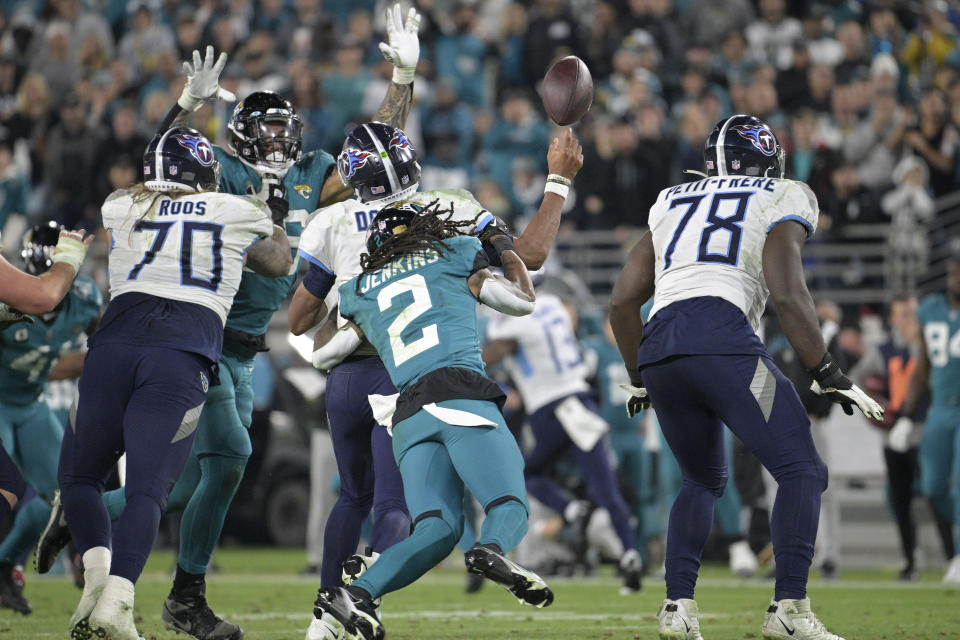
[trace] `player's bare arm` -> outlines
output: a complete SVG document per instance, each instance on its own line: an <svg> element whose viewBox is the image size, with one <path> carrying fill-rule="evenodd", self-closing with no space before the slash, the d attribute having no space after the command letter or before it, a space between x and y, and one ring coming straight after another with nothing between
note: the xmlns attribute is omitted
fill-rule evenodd
<svg viewBox="0 0 960 640"><path fill-rule="evenodd" d="M790 220L777 224L768 235L763 250L763 272L770 296L785 334L802 362L810 371L814 379L812 389L817 393L826 395L841 405L845 413L851 416L855 405L869 418L879 420L883 413L882 407L869 397L842 372L827 349L821 334L814 303L806 286L801 259L801 248L807 237L807 230L799 223Z"/></svg>
<svg viewBox="0 0 960 640"><path fill-rule="evenodd" d="M41 314L53 310L69 291L94 236L83 238L84 231L61 231L59 240L54 253L54 265L46 272L37 277L20 271L0 256L0 300L21 312L28 314Z"/></svg>
<svg viewBox="0 0 960 640"><path fill-rule="evenodd" d="M501 339L493 339L485 344L482 351L482 359L487 367L493 366L517 351L518 347L517 341L510 339Z"/></svg>
<svg viewBox="0 0 960 640"><path fill-rule="evenodd" d="M632 381L637 386L642 386L637 369L638 350L643 333L643 323L641 315L641 308L654 293L655 267L655 254L651 236L648 231L633 248L629 254L626 262L614 285L610 306L610 321L617 345Z"/></svg>
<svg viewBox="0 0 960 640"><path fill-rule="evenodd" d="M313 295L301 282L297 288L292 298L288 312L288 329L295 335L300 335L321 322L329 314L324 300Z"/></svg>
<svg viewBox="0 0 960 640"><path fill-rule="evenodd" d="M549 175L544 197L538 212L515 242L516 251L529 269L539 269L544 263L555 240L561 220L562 210L570 184L584 163L581 145L570 129L565 129L562 135L552 141L547 154L547 159Z"/></svg>
<svg viewBox="0 0 960 640"><path fill-rule="evenodd" d="M247 250L245 266L262 275L273 277L281 277L288 274L293 263L289 241L283 229L275 224L273 235L269 238L265 238L255 243Z"/></svg>
<svg viewBox="0 0 960 640"><path fill-rule="evenodd" d="M504 276L498 276L486 269L479 270L468 278L468 286L475 297L488 306L508 315L521 316L531 313L535 306L536 296L526 266L514 250L510 237L504 234L499 234L487 240L495 249L499 255L504 272Z"/></svg>
<svg viewBox="0 0 960 640"><path fill-rule="evenodd" d="M380 50L386 60L395 66L392 81L382 102L375 115L374 120L400 128L404 127L413 102L413 82L420 51L418 33L421 16L413 7L409 11L404 22L399 3L386 10L387 42L379 45ZM349 186L345 186L335 173L331 173L324 182L320 193L319 206L325 206L350 198L353 192Z"/></svg>

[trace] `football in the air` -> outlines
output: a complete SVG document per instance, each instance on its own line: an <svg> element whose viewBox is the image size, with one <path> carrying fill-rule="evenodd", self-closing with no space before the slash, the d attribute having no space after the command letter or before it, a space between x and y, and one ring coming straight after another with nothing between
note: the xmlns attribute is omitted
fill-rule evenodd
<svg viewBox="0 0 960 640"><path fill-rule="evenodd" d="M541 99L547 114L558 125L565 126L578 121L589 109L592 103L594 92L593 81L589 70L584 62L576 56L567 56L556 61L548 70L542 82L540 91Z"/></svg>

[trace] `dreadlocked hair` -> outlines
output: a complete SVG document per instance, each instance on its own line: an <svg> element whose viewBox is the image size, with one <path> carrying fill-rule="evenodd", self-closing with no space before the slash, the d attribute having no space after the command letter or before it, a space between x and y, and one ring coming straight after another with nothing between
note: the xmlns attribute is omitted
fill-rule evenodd
<svg viewBox="0 0 960 640"><path fill-rule="evenodd" d="M451 249L443 240L462 235L469 228L473 226L473 220L456 221L452 219L454 208L452 201L447 208L441 208L440 201L436 199L429 203L420 214L414 216L405 231L389 238L373 252L360 254L360 262L363 273L368 273L378 270L398 256L418 250L433 249L442 256L444 251ZM356 278L355 288L359 295L360 278Z"/></svg>

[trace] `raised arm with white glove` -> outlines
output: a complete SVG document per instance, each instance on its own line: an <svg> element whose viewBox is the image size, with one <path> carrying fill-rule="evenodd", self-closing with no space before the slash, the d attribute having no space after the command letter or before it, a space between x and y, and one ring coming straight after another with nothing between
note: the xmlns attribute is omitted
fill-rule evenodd
<svg viewBox="0 0 960 640"><path fill-rule="evenodd" d="M214 50L213 46L207 46L203 61L198 50L193 51L193 63L183 62L183 71L187 78L186 84L177 102L184 110L190 112L200 108L206 100L219 98L228 102L236 101L236 96L231 92L219 86L219 78L227 59L227 55L224 51L214 63Z"/></svg>
<svg viewBox="0 0 960 640"><path fill-rule="evenodd" d="M402 20L401 9L399 3L386 10L386 26L388 42L379 44L379 48L385 59L395 66L392 82L399 84L409 84L413 82L420 51L418 32L421 18L419 13L413 8L409 10L405 24Z"/></svg>

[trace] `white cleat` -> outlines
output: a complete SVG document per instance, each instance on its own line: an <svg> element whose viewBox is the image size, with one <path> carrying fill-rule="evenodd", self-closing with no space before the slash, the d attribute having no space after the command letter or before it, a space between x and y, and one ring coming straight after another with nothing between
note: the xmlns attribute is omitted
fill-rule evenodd
<svg viewBox="0 0 960 640"><path fill-rule="evenodd" d="M763 625L761 630L763 638L770 640L844 640L841 637L828 631L811 610L809 597L799 600L784 599L779 601L772 601L766 613Z"/></svg>
<svg viewBox="0 0 960 640"><path fill-rule="evenodd" d="M741 540L731 544L728 548L729 554L729 563L731 572L740 577L752 577L758 569L758 564L757 559L746 540Z"/></svg>
<svg viewBox="0 0 960 640"><path fill-rule="evenodd" d="M107 580L99 599L88 619L88 624L96 637L111 640L144 640L136 628L133 617L134 603L134 587L133 583L122 577L111 575Z"/></svg>
<svg viewBox="0 0 960 640"><path fill-rule="evenodd" d="M685 599L673 600L665 599L661 604L657 614L659 622L659 640L704 640L700 633L698 614L698 607L695 601L691 599Z"/></svg>
<svg viewBox="0 0 960 640"><path fill-rule="evenodd" d="M314 617L311 621L310 625L307 630L305 640L345 640L345 632L343 626L333 616L328 613L323 613L322 618L318 619Z"/></svg>
<svg viewBox="0 0 960 640"><path fill-rule="evenodd" d="M84 586L81 598L69 624L70 635L73 640L88 640L94 637L93 633L88 624L88 619L95 607L102 593L109 574L111 557L110 550L104 547L93 547L83 554L84 574Z"/></svg>
<svg viewBox="0 0 960 640"><path fill-rule="evenodd" d="M960 555L955 555L952 559L944 576L941 582L948 584L960 584Z"/></svg>

